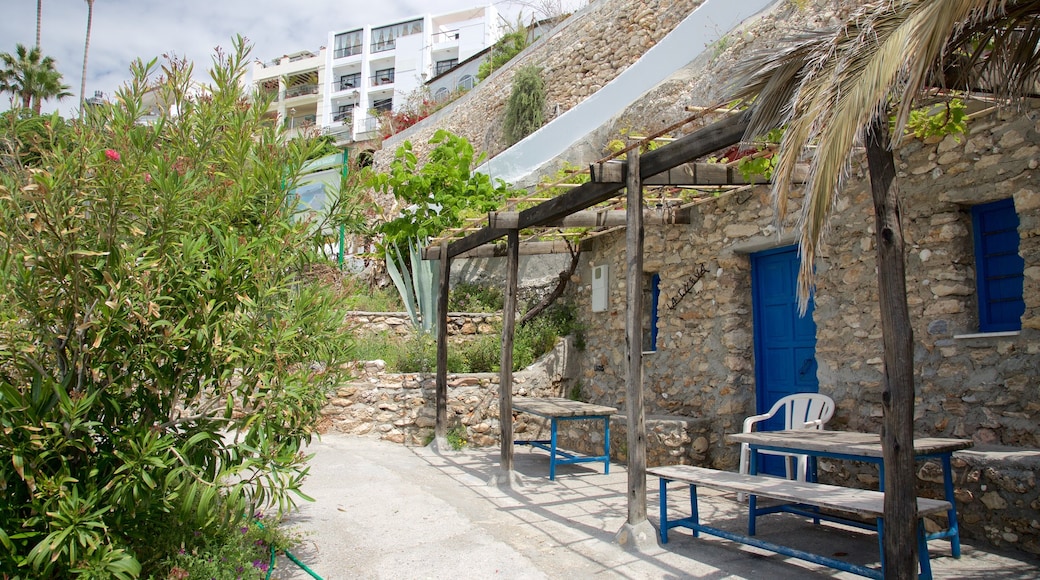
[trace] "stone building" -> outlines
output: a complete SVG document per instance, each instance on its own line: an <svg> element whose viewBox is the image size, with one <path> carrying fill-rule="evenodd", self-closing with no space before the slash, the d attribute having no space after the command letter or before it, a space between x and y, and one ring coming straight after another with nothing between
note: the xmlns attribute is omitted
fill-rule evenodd
<svg viewBox="0 0 1040 580"><path fill-rule="evenodd" d="M916 434L971 438L977 447L955 455L955 482L963 532L968 536L1040 555L1040 501L1035 474L1040 464L1040 183L1040 103L1033 101L1018 109L979 111L969 122L967 135L925 140L906 138L897 146L898 177L907 247L906 279L914 341ZM576 301L586 326L585 349L571 354L578 371L564 389L590 402L625 408L625 301L627 283L641 284L657 314L646 314L648 333L643 366L650 463L690 463L735 470L738 450L724 439L760 408L765 385L760 372L772 343L763 339L761 308L785 283L759 273L791 270L793 235L780 227L765 185L728 191L695 206L688 225L646 226L643 279L626 281L625 234L621 230L584 242L578 278L568 297ZM838 406L829 428L879 432L881 421L882 348L871 199L863 160L859 161L839 198L816 263L816 289L809 315L801 320L804 341L785 344L792 357L784 363L807 387L831 396ZM570 152L563 160L580 165L593 162L609 140L632 127L652 131L682 122L694 107L715 103L728 70L746 51L767 48L772 38L794 28L813 29L838 22L858 1L817 0L806 2L777 2L769 13L728 34L713 53L678 72L594 132L587 147ZM521 55L519 63L543 62L557 103L583 99L646 48L634 39L653 36L700 3L672 2L651 23L641 10L645 2L594 2L573 25L585 38L550 36ZM434 126L457 130L494 155L501 146L494 128L508 91L510 69L506 67L466 97L466 103L399 137L418 143ZM1007 259L1019 261L1022 306L1012 306L1010 321L986 307L1000 292L983 274L995 262L978 239L1002 232L1018 243ZM846 462L823 463L821 479L852 485L876 485L877 473ZM467 405L465 419L490 437L498 430L492 400L483 411ZM921 493L939 496L935 465L925 462L917 472ZM593 309L593 278L607 276L605 309ZM619 460L624 460L624 410L611 427ZM586 434L576 427L563 435L580 447ZM695 119L676 131L684 134L707 121Z"/></svg>

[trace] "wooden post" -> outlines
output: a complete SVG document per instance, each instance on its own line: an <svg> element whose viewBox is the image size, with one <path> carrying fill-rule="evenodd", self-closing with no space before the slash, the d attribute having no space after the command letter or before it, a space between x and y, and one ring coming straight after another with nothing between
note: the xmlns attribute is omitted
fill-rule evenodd
<svg viewBox="0 0 1040 580"><path fill-rule="evenodd" d="M504 298L499 396L500 442L501 469L507 481L511 481L510 474L513 468L512 381L513 351L517 300L519 245L518 229L511 229L507 235L507 258L506 289Z"/></svg>
<svg viewBox="0 0 1040 580"><path fill-rule="evenodd" d="M913 358L913 332L910 322L905 279L905 248L897 191L894 181L896 170L889 132L887 115L877 115L866 129L867 161L875 213L879 296L884 357L884 368L882 398L883 414L882 441L885 497L884 504L884 575L886 579L909 579L918 577L918 556L915 538L917 523L916 483L913 450L914 389Z"/></svg>
<svg viewBox="0 0 1040 580"><path fill-rule="evenodd" d="M448 333L447 324L450 268L451 260L447 252L447 241L441 243L440 258L440 268L437 316L437 363L435 404L436 408L435 437L435 444L437 448L443 450L447 449L447 337Z"/></svg>
<svg viewBox="0 0 1040 580"><path fill-rule="evenodd" d="M628 220L626 235L627 273L626 281L627 296L626 317L626 352L627 364L626 377L627 393L626 397L628 458L628 525L635 526L647 520L646 495L646 449L644 404L642 382L642 321L643 299L642 288L644 235L642 217L642 187L639 175L639 153L637 148L628 152L627 206Z"/></svg>

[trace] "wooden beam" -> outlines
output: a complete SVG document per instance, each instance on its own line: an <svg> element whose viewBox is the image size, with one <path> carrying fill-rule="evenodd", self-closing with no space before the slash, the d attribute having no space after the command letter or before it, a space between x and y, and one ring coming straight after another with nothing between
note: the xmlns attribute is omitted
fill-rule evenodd
<svg viewBox="0 0 1040 580"><path fill-rule="evenodd" d="M627 153L628 171L627 193L628 217L626 240L627 271L626 278L626 356L627 360L626 381L627 439L628 455L628 524L634 526L647 521L646 492L646 449L645 418L642 375L643 256L644 246L644 230L642 222L642 189L640 181L640 156L638 150L632 150Z"/></svg>
<svg viewBox="0 0 1040 580"><path fill-rule="evenodd" d="M648 153L642 156L640 164L640 178L652 176L740 141L748 125L744 115L728 117ZM518 227L522 229L546 224L609 199L621 189L622 183L589 182L578 188L539 205L521 212Z"/></svg>
<svg viewBox="0 0 1040 580"><path fill-rule="evenodd" d="M440 260L438 287L439 292L437 306L437 351L435 397L435 446L442 451L448 450L447 435L447 330L448 300L450 287L450 258ZM440 247L442 255L446 255L446 242L442 242Z"/></svg>
<svg viewBox="0 0 1040 580"><path fill-rule="evenodd" d="M555 222L544 224L545 226L566 228L575 227L609 227L625 225L627 221L627 210L586 210L571 214ZM661 210L644 208L642 215L644 224L658 225L677 224L690 224L690 216L688 212L672 212ZM488 225L492 228L515 228L519 222L520 211L501 211L488 213Z"/></svg>
<svg viewBox="0 0 1040 580"><path fill-rule="evenodd" d="M505 475L506 481L511 481L510 473L513 467L513 431L512 416L513 352L517 299L519 248L518 230L513 229L507 235L507 246L508 250L506 280L503 310L502 343L500 366L499 396L500 444L500 455L501 469Z"/></svg>
<svg viewBox="0 0 1040 580"><path fill-rule="evenodd" d="M744 115L734 115L721 120L650 152L643 156L640 166L640 177L649 177L739 142L749 124ZM521 212L518 224L520 229L546 224L570 214L586 209L613 197L622 187L621 183L588 182L551 200ZM450 244L447 249L448 257L454 257L507 235L507 229L485 228Z"/></svg>
<svg viewBox="0 0 1040 580"><path fill-rule="evenodd" d="M555 241L527 242L520 244L519 255L541 255L570 253L571 249L564 240L553 240ZM508 245L500 243L490 243L457 255L454 259L469 258L507 257L508 251ZM423 260L438 260L440 255L440 246L430 246L424 250Z"/></svg>

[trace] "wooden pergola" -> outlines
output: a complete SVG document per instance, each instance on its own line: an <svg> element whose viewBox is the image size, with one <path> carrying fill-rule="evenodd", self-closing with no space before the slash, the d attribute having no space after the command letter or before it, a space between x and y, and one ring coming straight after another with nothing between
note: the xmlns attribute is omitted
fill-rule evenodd
<svg viewBox="0 0 1040 580"><path fill-rule="evenodd" d="M521 253L561 252L568 246L559 241L520 242L520 231L535 228L558 227L626 227L627 278L632 281L642 275L644 223L655 220L661 223L689 223L688 214L661 215L643 210L643 188L650 185L673 186L697 184L696 171L690 164L697 159L740 142L748 126L745 114L733 114L651 151L639 154L641 142L628 146L624 163L606 160L590 165L590 180L553 198L542 199L526 210L491 212L486 226L463 228L461 238L442 237L425 249L424 258L440 260L440 282L438 300L438 323L435 442L446 449L447 423L447 312L451 260L458 257L503 256L507 258L506 289L504 295L499 407L500 423L500 465L502 481L511 482L513 477L512 386L512 355L516 314L519 257ZM641 348L643 296L639 284L628 284L626 300L626 397L628 465L628 528L633 531L648 525L646 501L646 447ZM622 189L626 190L625 209L588 210L617 196ZM507 241L504 246L493 243L503 238ZM670 130L689 122L691 118L666 130Z"/></svg>

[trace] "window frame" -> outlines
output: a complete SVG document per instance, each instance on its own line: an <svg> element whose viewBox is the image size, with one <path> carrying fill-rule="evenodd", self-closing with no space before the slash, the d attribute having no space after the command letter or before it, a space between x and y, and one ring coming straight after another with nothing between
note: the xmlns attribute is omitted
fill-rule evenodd
<svg viewBox="0 0 1040 580"><path fill-rule="evenodd" d="M1021 322L1025 307L1024 300L1024 261L1019 253L1021 240L1017 230L1020 222L1012 197L992 202L976 205L971 208L973 245L976 275L978 326L980 333L1020 331L1022 327ZM1012 286L1018 281L1017 296L1013 288L1009 294L1007 287L1009 279ZM1013 249L1008 233L1014 231Z"/></svg>

